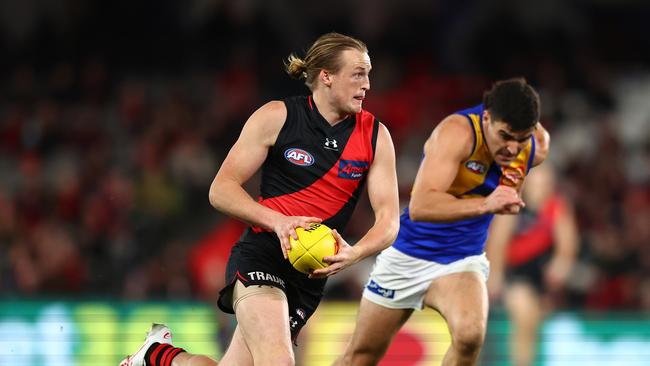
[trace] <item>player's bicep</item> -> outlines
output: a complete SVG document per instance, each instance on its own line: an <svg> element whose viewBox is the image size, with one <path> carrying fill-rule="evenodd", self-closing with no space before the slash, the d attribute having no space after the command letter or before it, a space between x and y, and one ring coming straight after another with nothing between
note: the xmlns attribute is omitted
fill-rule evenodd
<svg viewBox="0 0 650 366"><path fill-rule="evenodd" d="M241 136L233 146L224 160L216 176L216 180L229 180L242 184L248 180L260 168L268 153L268 147L258 143L250 143L250 136Z"/></svg>
<svg viewBox="0 0 650 366"><path fill-rule="evenodd" d="M396 171L396 161L394 147L392 140L388 131L384 125L380 123L374 159L368 174L368 194L371 205L376 213L382 210L386 214L397 218L399 214L399 208L398 187Z"/></svg>
<svg viewBox="0 0 650 366"><path fill-rule="evenodd" d="M464 117L458 116L451 116L446 119L435 129L430 137L425 144L424 151L424 156L414 182L412 193L412 200L418 200L418 196L425 195L429 192L446 192L453 182L458 172L458 168L461 161L467 158L471 152L471 148L473 140L472 132Z"/></svg>
<svg viewBox="0 0 650 366"><path fill-rule="evenodd" d="M286 118L286 108L283 102L270 102L259 109L251 116L242 129L239 137L228 153L215 177L215 181L222 180L228 180L243 184L260 168L267 156L269 148L273 145Z"/></svg>

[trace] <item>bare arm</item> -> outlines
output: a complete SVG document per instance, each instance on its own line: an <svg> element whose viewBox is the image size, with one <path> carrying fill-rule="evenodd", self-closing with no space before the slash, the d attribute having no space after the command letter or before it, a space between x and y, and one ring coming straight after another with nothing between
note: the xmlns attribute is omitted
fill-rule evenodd
<svg viewBox="0 0 650 366"><path fill-rule="evenodd" d="M244 126L238 139L229 152L212 183L209 193L209 200L213 207L226 214L246 222L275 232L278 236L282 245L283 252L286 259L286 251L291 247L288 238L290 234L297 239L294 228L299 226L306 227L309 222L320 222L321 218L296 216L286 216L258 203L246 192L242 186L262 165L267 156L269 147L273 145L286 119L286 108L283 102L274 101L266 104L253 113Z"/></svg>
<svg viewBox="0 0 650 366"><path fill-rule="evenodd" d="M384 125L380 124L375 158L369 171L368 180L368 191L369 199L375 215L375 223L365 235L355 244L355 249L359 251L360 259L374 254L390 246L396 237L399 227L399 203L395 153L393 143L389 133Z"/></svg>
<svg viewBox="0 0 650 366"><path fill-rule="evenodd" d="M259 204L243 189L242 185L260 168L267 156L268 150L274 143L286 117L286 108L283 103L274 101L263 106L254 113L245 124L238 139L232 147L217 173L210 188L209 197L211 205L223 213L254 225L270 230L275 217L281 214Z"/></svg>
<svg viewBox="0 0 650 366"><path fill-rule="evenodd" d="M451 115L444 120L434 130L424 147L425 156L421 164L415 180L409 207L410 218L415 221L443 222L448 221L454 221L477 216L488 213L499 213L510 205L524 205L516 191L509 187L501 186L486 198L459 199L447 192L457 175L460 163L470 155L473 144L473 132L465 117L458 115Z"/></svg>
<svg viewBox="0 0 650 366"><path fill-rule="evenodd" d="M375 215L375 223L363 237L358 241L354 247L349 246L336 231L334 234L341 246L339 253L323 259L331 265L326 268L314 271L312 276L329 276L348 266L353 264L388 247L395 239L399 226L399 209L398 188L396 172L394 147L389 133L384 125L380 123L375 157L368 173L368 191L369 199Z"/></svg>
<svg viewBox="0 0 650 366"><path fill-rule="evenodd" d="M546 158L548 154L550 145L550 136L546 129L538 122L535 130L533 134L536 140L536 144L535 155L533 162L533 166L536 166L542 163Z"/></svg>
<svg viewBox="0 0 650 366"><path fill-rule="evenodd" d="M569 275L575 260L579 244L578 232L573 211L569 203L565 201L565 205L562 205L561 211L554 223L553 229L554 247L553 256L546 271L546 280L552 289L556 289L564 285Z"/></svg>

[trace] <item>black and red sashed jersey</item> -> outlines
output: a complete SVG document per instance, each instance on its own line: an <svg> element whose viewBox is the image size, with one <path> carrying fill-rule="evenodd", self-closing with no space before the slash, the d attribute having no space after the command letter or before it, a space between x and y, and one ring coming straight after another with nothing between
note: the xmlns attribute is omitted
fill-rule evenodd
<svg viewBox="0 0 650 366"><path fill-rule="evenodd" d="M274 146L270 150L262 168L261 196L258 201L263 205L286 215L295 216L314 216L322 218L324 224L340 231L346 226L358 200L374 157L379 123L372 114L364 110L332 126L321 115L311 97L292 97L284 100L287 110L287 117ZM259 228L253 229L258 232L263 230Z"/></svg>

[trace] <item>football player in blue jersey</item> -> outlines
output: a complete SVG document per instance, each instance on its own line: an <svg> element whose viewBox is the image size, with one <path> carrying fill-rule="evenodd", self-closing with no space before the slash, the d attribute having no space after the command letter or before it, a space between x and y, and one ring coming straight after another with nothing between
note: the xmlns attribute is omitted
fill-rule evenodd
<svg viewBox="0 0 650 366"><path fill-rule="evenodd" d="M483 104L450 115L437 125L424 146L424 155L413 186L410 202L401 217L399 234L394 244L378 256L361 301L355 331L343 355L336 361L335 365L376 365L386 352L392 339L414 310L422 310L425 306L437 310L446 320L451 336L451 345L444 357L442 365L472 365L476 363L485 337L488 309L486 282L490 268L484 249L490 222L495 214L517 214L524 205L519 193L524 179L530 169L544 160L548 151L549 135L539 122L540 103L538 94L523 78L498 81L484 95Z"/></svg>

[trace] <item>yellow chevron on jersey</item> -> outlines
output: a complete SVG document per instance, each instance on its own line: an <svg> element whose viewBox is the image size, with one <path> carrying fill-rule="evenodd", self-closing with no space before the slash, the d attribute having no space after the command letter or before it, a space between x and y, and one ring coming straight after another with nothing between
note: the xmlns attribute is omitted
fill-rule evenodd
<svg viewBox="0 0 650 366"><path fill-rule="evenodd" d="M471 156L460 164L457 175L447 192L459 198L483 197L488 195L499 185L505 185L513 187L519 190L532 165L535 150L534 137L530 139L526 147L518 154L516 158L507 165L500 165L495 162L487 147L482 126L482 119L483 105L479 106L456 113L468 117L474 133L474 146Z"/></svg>

